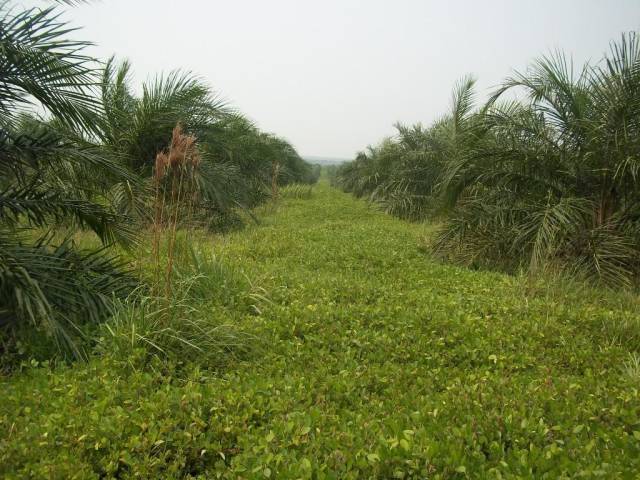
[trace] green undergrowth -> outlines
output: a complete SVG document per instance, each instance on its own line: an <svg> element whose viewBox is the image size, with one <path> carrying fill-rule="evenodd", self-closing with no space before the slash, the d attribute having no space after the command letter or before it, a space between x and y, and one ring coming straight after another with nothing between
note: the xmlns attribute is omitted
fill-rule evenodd
<svg viewBox="0 0 640 480"><path fill-rule="evenodd" d="M108 340L109 331L103 332L103 348L87 364L26 366L0 380L0 478L283 478L346 479L369 478L634 478L640 468L640 321L637 296L594 290L578 285L466 269L433 261L419 247L426 227L391 218L321 182L310 195L285 195L277 205L259 211L260 223L229 235L197 238L196 250L209 266L194 269L207 272L190 287L198 301L184 297L186 319L213 318L208 326L225 326L232 339L201 353L176 345L171 355L156 354L142 343L129 348L127 340L140 322L123 318L119 338ZM218 284L234 277L227 294ZM241 338L242 349L234 350L235 338Z"/></svg>

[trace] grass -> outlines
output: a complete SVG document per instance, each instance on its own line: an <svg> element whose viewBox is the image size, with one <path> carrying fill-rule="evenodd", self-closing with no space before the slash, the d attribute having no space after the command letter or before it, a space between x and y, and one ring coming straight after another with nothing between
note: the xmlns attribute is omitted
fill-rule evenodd
<svg viewBox="0 0 640 480"><path fill-rule="evenodd" d="M418 246L429 227L403 222L381 213L321 182L308 199L285 198L275 207L263 208L261 223L223 237L197 238L199 251L208 249L256 289L260 285L260 308L238 308L234 302L210 302L210 316L253 339L253 352L227 360L223 368L210 369L204 360L179 369L127 368L126 360L107 352L84 364L50 367L36 363L0 380L0 475L4 478L415 478L633 478L640 469L640 384L638 380L639 325L638 298L445 265L430 259ZM211 297L218 295L212 281Z"/></svg>

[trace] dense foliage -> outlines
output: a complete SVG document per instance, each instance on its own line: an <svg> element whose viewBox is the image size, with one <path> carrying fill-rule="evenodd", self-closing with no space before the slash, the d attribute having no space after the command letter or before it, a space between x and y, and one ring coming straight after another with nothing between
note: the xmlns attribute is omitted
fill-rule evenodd
<svg viewBox="0 0 640 480"><path fill-rule="evenodd" d="M98 235L104 244L132 240L133 232L125 217L117 215L111 206L98 201L112 182L133 181L133 175L115 160L102 154L99 147L83 138L90 118L98 107L90 91L94 83L89 58L80 53L85 43L65 40L66 28L50 10L30 10L12 15L4 4L0 13L0 44L3 54L0 59L0 245L0 318L3 331L19 329L38 329L55 338L59 344L73 349L76 355L82 354L71 338L80 328L79 322L97 322L110 314L112 298L128 294L132 282L119 260L106 250L79 251L67 235L76 228L90 229ZM29 115L37 101L52 115L46 119L38 119ZM62 231L65 238L57 243L52 230Z"/></svg>
<svg viewBox="0 0 640 480"><path fill-rule="evenodd" d="M388 212L407 218L439 217L444 222L434 245L435 251L469 265L497 267L512 271L522 267L535 271L553 269L616 286L637 283L640 273L640 77L640 37L630 33L612 45L610 53L595 66L586 66L575 76L570 62L561 54L539 60L525 73L508 78L483 106L475 107L472 78L465 78L456 88L451 112L429 128L397 126L398 134L363 153L336 173L336 180L344 189L382 204ZM513 89L518 100L503 99Z"/></svg>
<svg viewBox="0 0 640 480"><path fill-rule="evenodd" d="M161 74L138 89L131 86L131 65L111 59L102 64L83 53L88 43L68 39L74 34L53 9L13 9L0 1L0 442L0 478L281 478L348 479L371 478L632 478L640 468L640 323L638 298L628 292L598 291L579 283L475 271L434 261L415 245L425 238L438 253L470 264L529 269L558 268L616 285L635 282L639 268L638 153L639 49L637 36L624 37L602 64L573 77L563 57L541 60L529 73L511 78L483 107L475 107L472 78L464 78L455 89L452 111L430 127L397 125L398 134L328 173L340 187L383 205L387 212L410 220L437 219L439 230L387 216L318 180L321 169L304 161L286 140L263 131L217 96L204 81L188 71ZM502 100L512 88L524 95L519 102Z"/></svg>
<svg viewBox="0 0 640 480"><path fill-rule="evenodd" d="M425 227L386 216L323 183L313 189L312 197L284 199L272 213L261 212L261 224L227 236L222 244L207 237L191 240L204 257L214 251L232 274L206 276L217 279L192 291L205 292L211 303L188 317L231 325L244 332L258 349L251 356L238 352L217 374L205 368L217 355L193 361L179 373L147 356L153 347L141 340L132 345L129 315L120 315L117 325L106 324L120 335L105 333L100 344L106 353L88 363L54 368L27 366L17 375L0 380L0 476L4 478L245 478L249 479L474 478L634 478L640 468L640 320L637 298L557 285L433 262L414 247ZM245 276L266 289L268 302L250 298ZM221 302L211 287L233 277ZM169 366L190 351L168 353ZM153 316L141 324L147 337ZM162 340L158 331L152 341Z"/></svg>
<svg viewBox="0 0 640 480"><path fill-rule="evenodd" d="M263 132L217 98L204 82L188 72L171 72L144 85L140 97L133 94L130 85L130 64L110 59L104 66L82 52L89 43L67 39L74 33L52 8L16 10L6 3L0 3L0 239L0 337L5 351L16 347L10 339L19 333L39 331L55 341L62 350L77 357L86 355L83 346L87 324L98 324L113 313L113 302L128 297L139 281L113 244L132 249L137 241L144 243L145 231L153 219L155 201L152 177L157 156L168 148L177 124L194 143L198 153L198 167L193 173L196 186L188 215L181 211L180 228L187 222L220 231L242 223L239 213L270 198L284 184L317 181L318 172L283 139ZM81 249L74 239L80 231L96 233L103 246Z"/></svg>

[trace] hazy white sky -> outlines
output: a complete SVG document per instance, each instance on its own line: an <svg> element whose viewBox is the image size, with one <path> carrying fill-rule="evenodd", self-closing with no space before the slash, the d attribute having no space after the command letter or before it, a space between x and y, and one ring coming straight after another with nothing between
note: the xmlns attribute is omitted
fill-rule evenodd
<svg viewBox="0 0 640 480"><path fill-rule="evenodd" d="M640 29L640 0L484 0L480 1L390 0L233 0L220 1L190 0L104 0L66 10L65 18L84 29L75 36L98 43L92 53L104 59L112 54L132 61L138 83L160 71L182 68L198 73L217 91L265 129L286 137L301 154L352 158L355 152L391 133L393 122L429 122L447 110L452 87L457 78L471 72L478 77L480 94L499 83L512 69L524 69L531 60L558 47L573 55L576 63L599 59L611 40L618 38L621 32Z"/></svg>

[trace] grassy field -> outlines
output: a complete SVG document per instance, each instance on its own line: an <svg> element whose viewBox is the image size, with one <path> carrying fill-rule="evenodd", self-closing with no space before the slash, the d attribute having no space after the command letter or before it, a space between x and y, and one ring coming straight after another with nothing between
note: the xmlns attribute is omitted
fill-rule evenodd
<svg viewBox="0 0 640 480"><path fill-rule="evenodd" d="M255 307L238 309L233 302L211 301L211 314L241 333L252 347L213 367L187 362L179 368L142 367L107 353L70 366L29 365L0 380L0 477L5 478L458 478L634 478L640 470L640 322L637 299L487 272L473 271L435 262L418 248L427 227L394 219L320 182L310 198L286 199L260 213L261 224L227 236L198 239L199 248L211 251L243 279L242 286ZM213 286L210 295L214 299L221 294Z"/></svg>

